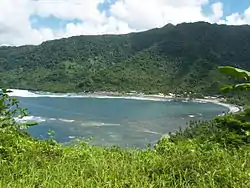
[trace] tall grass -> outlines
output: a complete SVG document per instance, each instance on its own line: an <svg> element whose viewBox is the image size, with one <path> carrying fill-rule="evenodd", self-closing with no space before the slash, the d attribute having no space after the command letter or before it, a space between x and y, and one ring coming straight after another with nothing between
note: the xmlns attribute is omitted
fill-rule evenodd
<svg viewBox="0 0 250 188"><path fill-rule="evenodd" d="M227 149L213 143L205 143L201 144L193 140L182 141L177 143L170 142L168 139L163 140L156 145L154 149L123 149L116 147L105 147L91 146L85 143L75 145L67 146L60 145L50 141L38 141L21 134L12 132L6 133L1 132L0 187L6 188L37 187L53 188L62 187L149 187L246 187L250 187L250 147L246 147L239 149Z"/></svg>

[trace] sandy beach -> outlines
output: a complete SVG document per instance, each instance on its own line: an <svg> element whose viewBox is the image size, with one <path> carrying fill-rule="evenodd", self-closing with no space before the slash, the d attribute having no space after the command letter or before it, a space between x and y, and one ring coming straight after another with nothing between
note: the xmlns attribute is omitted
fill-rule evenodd
<svg viewBox="0 0 250 188"><path fill-rule="evenodd" d="M176 97L176 95L171 93L168 95L160 94L162 93L157 94L153 94L149 95L142 93L135 93L137 92L129 93L125 93L125 94L117 92L110 92L104 91L106 92L95 92L92 94L98 95L105 96L110 96L129 97L134 98L138 97L146 99L145 100L149 99L156 100L160 99L165 100L172 100L170 99L177 100L193 101L207 103L212 103L220 105L228 108L229 110L228 114L229 113L236 113L240 111L242 111L242 107L232 104L228 104L225 99L216 98L216 97L197 98L188 98Z"/></svg>
<svg viewBox="0 0 250 188"><path fill-rule="evenodd" d="M90 93L60 93L38 92L33 92L26 90L12 89L8 89L13 92L9 93L10 96L21 97L62 97L83 98L120 98L124 99L145 100L166 101L173 100L177 100L190 101L206 103L212 103L227 107L229 110L228 114L229 113L236 113L242 110L242 107L236 105L225 103L225 99L221 99L214 97L197 98L193 99L189 98L176 97L176 95L171 93L169 95L165 95L161 93L157 94L148 94L133 92L127 93L123 93L106 91L102 91Z"/></svg>

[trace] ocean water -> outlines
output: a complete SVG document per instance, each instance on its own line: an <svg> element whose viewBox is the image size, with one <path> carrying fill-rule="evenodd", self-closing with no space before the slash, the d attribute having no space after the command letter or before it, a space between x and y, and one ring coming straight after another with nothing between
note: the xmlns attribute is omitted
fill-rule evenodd
<svg viewBox="0 0 250 188"><path fill-rule="evenodd" d="M144 147L149 144L154 144L165 134L176 131L180 127L185 128L190 120L200 120L211 119L215 116L227 111L226 107L211 103L203 103L187 101L141 100L116 98L107 98L103 97L95 98L85 97L49 96L51 97L34 95L23 97L25 96L18 97L21 107L29 109L30 115L19 121L27 121L38 122L38 125L28 129L31 135L40 139L45 139L49 137L48 130L53 130L55 133L55 139L60 142L68 142L74 138L90 139L91 144L108 146L113 145L124 147Z"/></svg>

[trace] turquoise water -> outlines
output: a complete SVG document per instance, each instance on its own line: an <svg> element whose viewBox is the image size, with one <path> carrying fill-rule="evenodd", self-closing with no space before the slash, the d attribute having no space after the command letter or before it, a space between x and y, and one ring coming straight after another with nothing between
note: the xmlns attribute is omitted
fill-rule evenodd
<svg viewBox="0 0 250 188"><path fill-rule="evenodd" d="M66 142L79 137L85 139L92 137L91 144L104 145L132 146L143 147L150 143L153 144L164 134L186 127L186 123L191 120L199 120L210 119L228 109L225 107L210 103L187 102L177 101L145 101L141 100L86 98L65 98L35 97L31 98L25 97L19 97L21 107L29 108L30 116L25 120L41 122L36 126L29 128L31 135L41 139L48 138L47 131L50 129L55 131L55 137L58 142Z"/></svg>

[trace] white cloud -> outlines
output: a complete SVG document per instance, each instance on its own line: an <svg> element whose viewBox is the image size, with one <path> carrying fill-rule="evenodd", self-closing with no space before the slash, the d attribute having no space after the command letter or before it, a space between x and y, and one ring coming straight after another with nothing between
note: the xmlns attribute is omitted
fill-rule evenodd
<svg viewBox="0 0 250 188"><path fill-rule="evenodd" d="M106 24L94 24L90 22L80 23L76 24L72 23L67 24L66 27L65 33L65 37L67 37L75 35L97 35L109 33L110 34L123 34L135 31L129 27L127 23L116 19L113 17L109 17L105 23Z"/></svg>
<svg viewBox="0 0 250 188"><path fill-rule="evenodd" d="M93 27L105 23L107 19L104 13L100 13L97 8L98 4L103 2L105 0L57 0L53 1L49 0L35 0L37 1L29 0L0 0L0 45L11 45L34 44L38 44L45 40L48 40L56 38L59 38L67 34L60 31L53 31L49 28L36 29L32 28L32 20L30 20L30 17L35 14L43 17L47 17L52 15L60 19L65 19L70 20L77 19L85 22L83 26L89 27L90 25ZM85 32L79 33L71 33L71 35L80 34L85 34ZM86 28L86 30L94 31L94 28ZM85 29L81 30L84 31Z"/></svg>
<svg viewBox="0 0 250 188"><path fill-rule="evenodd" d="M234 13L226 17L225 20L220 20L220 23L224 24L233 25L239 25L250 24L250 7L244 11L245 12L241 14L239 13Z"/></svg>
<svg viewBox="0 0 250 188"><path fill-rule="evenodd" d="M202 5L208 2L205 0L170 0L166 1L162 0L120 0L113 4L110 9L111 15L118 19L122 20L130 25L130 26L139 30L144 29L148 29L154 27L160 27L166 24L172 22L170 23L176 24L182 22L186 22L197 21L201 20L208 21L208 20L202 13Z"/></svg>
<svg viewBox="0 0 250 188"><path fill-rule="evenodd" d="M218 22L221 18L223 15L223 4L221 2L217 2L217 3L212 4L211 9L212 7L213 16L211 18L214 22Z"/></svg>
<svg viewBox="0 0 250 188"><path fill-rule="evenodd" d="M69 20L76 19L84 21L92 22L97 23L102 23L104 22L106 18L105 14L100 12L97 8L100 3L104 3L104 0L37 0L35 3L35 12L40 16L46 17L52 15L58 18L63 19L67 19Z"/></svg>
<svg viewBox="0 0 250 188"><path fill-rule="evenodd" d="M0 0L0 45L12 45L31 44L35 44L40 43L40 42L45 40L54 38L53 35L52 30L48 28L43 29L39 30L33 29L31 25L30 17L34 12L34 7L31 1L29 0Z"/></svg>
<svg viewBox="0 0 250 188"><path fill-rule="evenodd" d="M243 24L250 24L250 7L244 13L234 13L223 18L223 4L219 2L209 5L209 0L116 0L116 2L110 5L110 14L109 18L105 13L98 10L98 5L109 0L0 0L0 45L6 44L10 45L37 44L45 40L50 40L55 38L66 37L75 35L98 34L113 33L111 34L126 33L136 31L140 31L156 27L161 27L169 23L177 24L183 22L190 22L201 21L214 22L234 25ZM68 23L65 28L60 30L53 30L50 28L45 28L35 29L31 27L34 20L30 20L31 15L37 15L43 17L53 16L60 19L71 20L80 19L81 23ZM204 6L209 6L212 14L205 15L203 10Z"/></svg>

